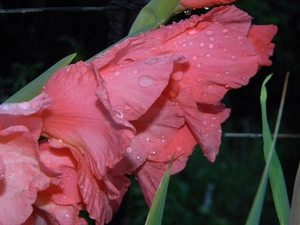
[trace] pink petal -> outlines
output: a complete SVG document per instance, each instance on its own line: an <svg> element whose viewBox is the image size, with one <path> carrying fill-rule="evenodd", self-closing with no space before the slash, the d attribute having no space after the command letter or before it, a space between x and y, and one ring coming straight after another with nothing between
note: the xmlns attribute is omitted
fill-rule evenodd
<svg viewBox="0 0 300 225"><path fill-rule="evenodd" d="M258 26L252 25L248 35L248 37L252 42L255 48L256 53L260 56L262 60L260 64L263 66L269 66L273 63L272 62L269 58L273 53L275 45L272 43L270 43L272 39L275 35L276 34L278 29L276 26L272 25L264 25Z"/></svg>
<svg viewBox="0 0 300 225"><path fill-rule="evenodd" d="M35 206L39 208L39 211L36 211L34 217L35 215L35 224L40 224L43 222L46 224L54 224L61 225L59 224L68 225L86 225L87 223L83 218L79 218L79 210L82 208L72 205L58 205L51 201L51 200L48 196L44 194L40 194L37 199Z"/></svg>
<svg viewBox="0 0 300 225"><path fill-rule="evenodd" d="M223 4L227 4L236 1L234 0L181 0L181 4L186 7L189 8L194 8L192 9L207 7Z"/></svg>
<svg viewBox="0 0 300 225"><path fill-rule="evenodd" d="M116 210L120 205L123 197L130 183L129 179L124 176L111 176L108 174L104 176L102 180L98 180L90 171L88 167L83 162L79 163L78 174L79 180L78 182L83 200L86 205L86 209L89 213L90 218L96 219L98 225L110 222L112 218L114 210ZM77 154L76 158L80 158L80 154L76 153Z"/></svg>
<svg viewBox="0 0 300 225"><path fill-rule="evenodd" d="M174 67L173 63L181 63L185 60L178 61L178 56L166 55L167 56L149 58L142 60L133 60L126 62L116 64L112 64L104 67L101 63L101 58L95 59L93 63L105 80L106 86L112 106L120 114L118 115L126 120L135 120L145 113L149 108L161 94L169 82L169 79Z"/></svg>
<svg viewBox="0 0 300 225"><path fill-rule="evenodd" d="M180 129L172 139L171 143L163 149L160 153L159 160L154 161L152 160L148 160L137 170L135 174L139 183L148 206L150 206L163 175L170 162L172 156L174 156L174 160L172 168L172 174L178 173L186 166L186 162L188 158L191 154L194 148L197 143L188 127L185 126Z"/></svg>
<svg viewBox="0 0 300 225"><path fill-rule="evenodd" d="M225 108L224 104L220 103L214 104L196 104L196 101L191 98L191 91L188 87L181 90L179 97L177 99L180 105L182 105L185 114L184 115L187 123L191 130L195 136L203 151L205 156L213 163L218 153L221 142L221 134L222 136L221 124L229 117L230 111L229 109Z"/></svg>
<svg viewBox="0 0 300 225"><path fill-rule="evenodd" d="M75 64L61 69L49 80L43 91L53 98L53 105L43 113L44 134L49 137L62 141L71 146L75 146L85 158L83 158L95 176L100 179L105 175L106 167L113 167L120 159L130 141L126 127L116 123L111 116L110 113L97 96L98 84L101 89L105 88L101 81L97 84L97 76L87 63L79 62Z"/></svg>
<svg viewBox="0 0 300 225"><path fill-rule="evenodd" d="M34 137L37 141L40 136L41 131L42 127L41 120L40 116L42 111L47 108L52 104L52 99L46 94L41 94L28 102L16 103L4 104L0 105L0 128L4 129L5 128L16 125L22 125L28 128L30 132Z"/></svg>
<svg viewBox="0 0 300 225"><path fill-rule="evenodd" d="M77 171L77 163L73 156L71 152L68 148L58 149L52 148L49 146L49 142L43 142L39 147L39 151L42 162L52 171L56 171L62 174L58 176L52 177L52 183L50 187L43 193L48 194L51 198L52 202L58 205L75 205L81 202L82 200L79 190L78 184Z"/></svg>
<svg viewBox="0 0 300 225"><path fill-rule="evenodd" d="M146 159L157 161L165 160L160 158L160 156L164 150L165 146L171 142L174 136L178 130L184 123L183 113L180 107L176 103L171 101L166 98L161 96L157 100L146 113L137 120L133 121L132 122L136 130L136 134L132 141L131 145L127 148L124 156L122 160L118 163L114 169L114 174L119 174L132 173L138 167L143 164Z"/></svg>
<svg viewBox="0 0 300 225"><path fill-rule="evenodd" d="M0 131L0 154L5 165L5 175L0 182L0 205L1 209L0 214L0 224L21 224L26 221L32 212L32 205L35 201L38 192L46 189L49 185L50 179L42 173L39 165L37 153L37 143L25 127L21 126L14 126ZM18 212L17 214L11 212Z"/></svg>

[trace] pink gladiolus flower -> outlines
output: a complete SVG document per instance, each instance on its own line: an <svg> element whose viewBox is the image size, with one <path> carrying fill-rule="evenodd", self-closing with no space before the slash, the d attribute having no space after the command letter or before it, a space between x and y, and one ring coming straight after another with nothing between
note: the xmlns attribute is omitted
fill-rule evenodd
<svg viewBox="0 0 300 225"><path fill-rule="evenodd" d="M50 183L50 178L43 173L38 153L38 145L37 141L42 128L41 111L50 106L52 102L50 98L45 94L36 97L33 101L16 104L4 104L0 105L0 174L1 177L0 182L0 224L23 224L31 214L33 210L32 204L36 201L37 193L46 189Z"/></svg>
<svg viewBox="0 0 300 225"><path fill-rule="evenodd" d="M43 112L43 135L48 136L57 148L68 147L72 153L73 157L76 162L74 169L77 173L77 180L81 197L83 202L91 217L97 221L97 225L109 222L112 218L113 212L119 205L124 194L129 184L129 179L123 176L110 177L109 172L122 157L126 149L130 143L130 135L132 137L134 128L126 121L122 117L119 111L111 107L105 84L100 76L94 70L91 65L82 62L63 68L54 75L45 86L43 91L53 98L53 105ZM69 183L64 180L65 186Z"/></svg>
<svg viewBox="0 0 300 225"><path fill-rule="evenodd" d="M126 151L125 156L117 165L117 171L128 171L137 175L148 203L152 201L158 182L150 184L149 180L160 180L163 172L171 157L167 158L162 156L182 127L182 117L189 129L184 129L186 133L195 137L208 159L213 162L220 146L221 130L220 124L226 120L230 111L220 102L228 90L238 88L248 84L249 80L261 66L269 66L271 62L269 58L273 52L274 44L270 43L278 28L272 25L251 26L251 16L233 6L225 6L213 9L205 15L199 16L194 15L190 19L155 30L135 38L130 38L119 44L94 60L93 63L107 84L107 90L113 108L117 108L122 114L124 119L128 120L134 125L136 132L131 145ZM163 57L175 59L172 73L169 77L168 84L161 95L161 90L153 92L153 88L160 84L161 74L155 65ZM138 106L134 101L145 96L158 98L156 102L146 113L142 104ZM160 119L172 104L176 106L172 111L174 116L170 116L171 125ZM160 167L162 172L150 173L147 165L157 163L156 170ZM175 164L181 156L175 148L169 152L169 156L175 154ZM134 115L137 111L145 113L141 118ZM144 85L138 85L138 81L146 77ZM161 109L154 115L150 112L157 107ZM151 69L145 71L146 64L152 64ZM145 95L137 95L143 87ZM186 155L191 154L191 149L185 151ZM181 142L177 147L183 146L187 143Z"/></svg>
<svg viewBox="0 0 300 225"><path fill-rule="evenodd" d="M230 111L220 102L228 90L238 88L248 84L249 80L261 66L272 65L269 59L275 46L270 42L278 29L272 25L253 26L249 15L233 6L226 6L213 9L203 16L193 16L189 19L125 40L89 63L79 62L61 69L55 73L45 86L42 94L28 103L0 105L0 206L5 205L8 210L23 208L19 217L13 217L5 210L0 213L0 222L10 223L71 224L86 224L78 215L79 210L86 209L97 224L107 223L112 219L113 213L120 205L123 197L130 183L127 174L135 174L141 187L148 205L150 205L162 177L172 157L174 158L172 173L177 173L183 169L196 144L199 143L205 155L212 163L215 159L221 142L221 124L228 118ZM181 1L187 7L198 7L231 2L227 1L197 1ZM47 137L49 141L38 144L39 136ZM33 211L32 204L37 210Z"/></svg>

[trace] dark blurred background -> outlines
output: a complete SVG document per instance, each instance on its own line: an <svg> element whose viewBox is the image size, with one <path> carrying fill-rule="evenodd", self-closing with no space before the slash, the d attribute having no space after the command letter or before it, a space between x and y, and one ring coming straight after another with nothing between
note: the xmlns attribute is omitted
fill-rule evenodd
<svg viewBox="0 0 300 225"><path fill-rule="evenodd" d="M107 10L99 11L65 11L26 13L0 13L0 103L62 58L75 52L77 53L76 61L88 59L126 35L134 18L145 1L137 0L117 0L113 1L95 0L31 0L0 0L0 9L10 9L48 7L86 7L105 6ZM235 225L244 224L250 209L264 166L264 162L262 148L263 144L261 138L229 138L223 137L219 156L214 164L208 162L199 148L196 149L185 170L171 178L164 216L163 224L182 224ZM280 133L299 134L300 117L298 111L300 71L300 45L299 41L300 33L300 10L298 1L248 0L239 0L236 5L253 16L255 24L274 24L279 27L279 31L274 40L276 47L273 57L273 66L266 68L262 68L246 87L230 91L226 96L224 100L227 106L232 109L231 117L223 124L223 132L246 133L261 133L261 121L259 97L262 82L268 74L273 73L273 77L268 84L268 112L271 128L274 129L285 74L290 70L291 73ZM148 209L135 180L132 185L121 209L112 224L130 224L135 225L144 224ZM294 180L300 157L300 139L278 139L276 148L282 163L290 197L292 193ZM278 224L270 190L268 189L261 224L274 225ZM124 4L124 8L118 8L119 4ZM187 17L183 14L179 17Z"/></svg>

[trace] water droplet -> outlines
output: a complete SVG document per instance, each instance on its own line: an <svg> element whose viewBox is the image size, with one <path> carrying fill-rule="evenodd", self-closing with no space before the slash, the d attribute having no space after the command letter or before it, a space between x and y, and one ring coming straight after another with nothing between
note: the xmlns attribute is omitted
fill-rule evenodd
<svg viewBox="0 0 300 225"><path fill-rule="evenodd" d="M193 45L193 42L190 42L189 45Z"/></svg>
<svg viewBox="0 0 300 225"><path fill-rule="evenodd" d="M156 58L150 58L145 60L145 64L152 65L156 64L157 62L158 64L158 59Z"/></svg>
<svg viewBox="0 0 300 225"><path fill-rule="evenodd" d="M187 8L184 10L184 14L187 16L190 16L192 12L191 8Z"/></svg>
<svg viewBox="0 0 300 225"><path fill-rule="evenodd" d="M154 151L152 151L151 154L154 155L157 153Z"/></svg>
<svg viewBox="0 0 300 225"><path fill-rule="evenodd" d="M227 89L231 89L228 83L227 85L226 83L225 88Z"/></svg>
<svg viewBox="0 0 300 225"><path fill-rule="evenodd" d="M151 46L149 49L149 51L153 51L152 52L157 50L159 48L156 46Z"/></svg>
<svg viewBox="0 0 300 225"><path fill-rule="evenodd" d="M223 29L222 33L223 32L224 33L228 33L230 31L227 29Z"/></svg>
<svg viewBox="0 0 300 225"><path fill-rule="evenodd" d="M190 35L199 33L200 32L196 29L192 29L188 31L188 35L189 33Z"/></svg>
<svg viewBox="0 0 300 225"><path fill-rule="evenodd" d="M185 42L183 45L183 47L186 47L187 46Z"/></svg>
<svg viewBox="0 0 300 225"><path fill-rule="evenodd" d="M183 76L183 72L181 71L177 71L173 73L171 77L172 77L172 80L178 81L182 80Z"/></svg>
<svg viewBox="0 0 300 225"><path fill-rule="evenodd" d="M136 68L133 72L134 74L138 74L139 70L137 69Z"/></svg>
<svg viewBox="0 0 300 225"><path fill-rule="evenodd" d="M231 59L235 60L237 57L235 56L231 56Z"/></svg>
<svg viewBox="0 0 300 225"><path fill-rule="evenodd" d="M131 58L127 58L124 60L124 64L125 63L133 62L135 60Z"/></svg>
<svg viewBox="0 0 300 225"><path fill-rule="evenodd" d="M211 118L212 120L216 120L216 117L212 116Z"/></svg>
<svg viewBox="0 0 300 225"><path fill-rule="evenodd" d="M114 74L115 76L119 76L120 74L119 70L118 72L117 70Z"/></svg>
<svg viewBox="0 0 300 225"><path fill-rule="evenodd" d="M182 151L182 147L180 146L179 146L175 149L179 152Z"/></svg>
<svg viewBox="0 0 300 225"><path fill-rule="evenodd" d="M197 56L193 56L192 58L193 60L197 60Z"/></svg>
<svg viewBox="0 0 300 225"><path fill-rule="evenodd" d="M127 112L131 107L127 104L125 104L124 107L124 108Z"/></svg>
<svg viewBox="0 0 300 225"><path fill-rule="evenodd" d="M210 37L209 40L212 42L216 40L214 37Z"/></svg>
<svg viewBox="0 0 300 225"><path fill-rule="evenodd" d="M202 66L199 62L197 65L197 69L198 67L200 69Z"/></svg>
<svg viewBox="0 0 300 225"><path fill-rule="evenodd" d="M145 76L141 76L138 81L139 85L144 88L147 87L154 86L158 84L158 81L155 79L147 75L143 75Z"/></svg>
<svg viewBox="0 0 300 225"><path fill-rule="evenodd" d="M210 90L214 87L211 85L209 85L208 88Z"/></svg>
<svg viewBox="0 0 300 225"><path fill-rule="evenodd" d="M225 72L228 76L229 72L227 69Z"/></svg>
<svg viewBox="0 0 300 225"><path fill-rule="evenodd" d="M58 139L56 140L60 143L63 143L62 139Z"/></svg>
<svg viewBox="0 0 300 225"><path fill-rule="evenodd" d="M205 44L204 43L200 43L200 47L204 47Z"/></svg>
<svg viewBox="0 0 300 225"><path fill-rule="evenodd" d="M205 10L209 10L209 7L204 7Z"/></svg>
<svg viewBox="0 0 300 225"><path fill-rule="evenodd" d="M202 97L205 97L203 98L207 97L207 91L205 91L202 93Z"/></svg>
<svg viewBox="0 0 300 225"><path fill-rule="evenodd" d="M116 109L115 114L118 118L123 118L123 113L121 111L117 110Z"/></svg>
<svg viewBox="0 0 300 225"><path fill-rule="evenodd" d="M211 55L212 54L206 54L206 56L208 59Z"/></svg>
<svg viewBox="0 0 300 225"><path fill-rule="evenodd" d="M214 44L210 43L209 46L210 49L213 49L214 48Z"/></svg>
<svg viewBox="0 0 300 225"><path fill-rule="evenodd" d="M214 31L209 29L204 33L208 36L214 35Z"/></svg>
<svg viewBox="0 0 300 225"><path fill-rule="evenodd" d="M205 125L207 124L207 121L203 121L202 124Z"/></svg>
<svg viewBox="0 0 300 225"><path fill-rule="evenodd" d="M127 147L126 150L127 153L131 153L133 151L132 147Z"/></svg>
<svg viewBox="0 0 300 225"><path fill-rule="evenodd" d="M225 52L228 50L225 48L222 50Z"/></svg>

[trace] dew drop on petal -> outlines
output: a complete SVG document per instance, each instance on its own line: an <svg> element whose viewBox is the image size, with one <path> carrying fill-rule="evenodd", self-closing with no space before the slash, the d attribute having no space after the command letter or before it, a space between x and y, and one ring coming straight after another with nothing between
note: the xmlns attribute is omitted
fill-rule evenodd
<svg viewBox="0 0 300 225"><path fill-rule="evenodd" d="M131 153L133 151L132 147L127 147L126 150L127 153Z"/></svg>
<svg viewBox="0 0 300 225"><path fill-rule="evenodd" d="M114 74L115 76L119 76L120 74L119 70L118 72L117 70Z"/></svg>
<svg viewBox="0 0 300 225"><path fill-rule="evenodd" d="M235 60L237 57L235 56L231 56L231 59Z"/></svg>
<svg viewBox="0 0 300 225"><path fill-rule="evenodd" d="M198 63L197 65L197 69L198 67L199 69L202 67L201 63Z"/></svg>
<svg viewBox="0 0 300 225"><path fill-rule="evenodd" d="M145 88L146 87L154 86L158 84L158 81L155 79L147 75L143 75L145 76L141 76L138 81L138 83L141 87Z"/></svg>
<svg viewBox="0 0 300 225"><path fill-rule="evenodd" d="M212 54L206 54L206 56L208 59L211 55Z"/></svg>
<svg viewBox="0 0 300 225"><path fill-rule="evenodd" d="M210 43L209 46L210 49L213 49L214 48L214 44Z"/></svg>
<svg viewBox="0 0 300 225"><path fill-rule="evenodd" d="M224 33L228 33L230 31L227 29L223 29L222 33L223 32Z"/></svg>
<svg viewBox="0 0 300 225"><path fill-rule="evenodd" d="M133 72L134 74L138 74L139 72L138 68L137 70L136 68Z"/></svg>
<svg viewBox="0 0 300 225"><path fill-rule="evenodd" d="M204 43L200 43L200 47L204 47L205 44Z"/></svg>
<svg viewBox="0 0 300 225"><path fill-rule="evenodd" d="M197 60L197 56L193 56L192 58L193 60Z"/></svg>
<svg viewBox="0 0 300 225"><path fill-rule="evenodd" d="M127 112L131 107L127 104L125 104L124 107L124 108Z"/></svg>
<svg viewBox="0 0 300 225"><path fill-rule="evenodd" d="M116 109L115 114L118 118L123 118L123 113L121 111L117 110Z"/></svg>
<svg viewBox="0 0 300 225"><path fill-rule="evenodd" d="M145 60L145 64L152 65L156 64L157 62L158 64L158 59L154 58L150 58Z"/></svg>
<svg viewBox="0 0 300 225"><path fill-rule="evenodd" d="M124 60L124 64L125 63L133 62L135 60L131 58L127 58Z"/></svg>
<svg viewBox="0 0 300 225"><path fill-rule="evenodd" d="M188 35L189 33L190 35L199 33L199 30L196 29L192 29L188 31Z"/></svg>
<svg viewBox="0 0 300 225"><path fill-rule="evenodd" d="M190 16L192 12L191 8L187 8L184 10L184 14L187 16Z"/></svg>
<svg viewBox="0 0 300 225"><path fill-rule="evenodd" d="M181 71L176 71L178 72L174 72L172 75L172 80L178 81L182 80L183 76L183 72Z"/></svg>
<svg viewBox="0 0 300 225"><path fill-rule="evenodd" d="M204 33L208 36L210 36L214 35L214 31L209 29Z"/></svg>

